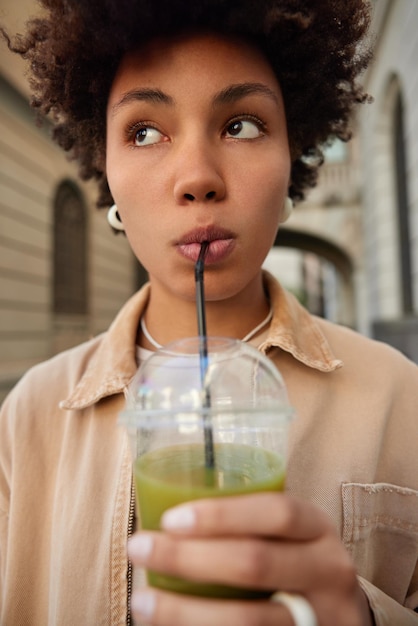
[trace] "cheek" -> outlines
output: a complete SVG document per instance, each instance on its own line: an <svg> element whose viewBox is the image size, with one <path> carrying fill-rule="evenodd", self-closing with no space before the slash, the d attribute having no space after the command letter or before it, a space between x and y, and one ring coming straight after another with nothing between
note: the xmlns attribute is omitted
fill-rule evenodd
<svg viewBox="0 0 418 626"><path fill-rule="evenodd" d="M153 217L155 207L163 206L166 199L167 187L161 174L161 170L158 166L150 167L146 159L140 158L142 155L130 153L128 158L113 158L110 153L107 160L107 178L112 195L118 207L122 220L127 219L134 224L139 217L139 213L144 212L141 218Z"/></svg>
<svg viewBox="0 0 418 626"><path fill-rule="evenodd" d="M253 172L251 177L241 181L240 192L243 204L247 207L249 213L254 215L254 218L268 223L270 227L279 225L285 199L288 192L288 179L287 168L269 167L261 171Z"/></svg>
<svg viewBox="0 0 418 626"><path fill-rule="evenodd" d="M289 153L285 146L279 145L275 143L264 152L260 150L257 154L247 159L246 166L241 163L239 164L241 168L234 171L240 171L240 182L242 188L250 191L255 188L262 189L267 193L278 196L284 193L286 196L290 178L291 165Z"/></svg>
<svg viewBox="0 0 418 626"><path fill-rule="evenodd" d="M135 256L148 272L151 272L155 265L161 261L161 249L159 237L155 235L155 227L145 223L140 219L136 225L128 224L125 229L127 239L132 251Z"/></svg>
<svg viewBox="0 0 418 626"><path fill-rule="evenodd" d="M288 191L290 178L290 159L283 163L278 164L276 168L271 169L269 179L266 184L266 192L267 196L266 201L270 209L270 216L276 228L279 226L283 210L285 199L288 195Z"/></svg>
<svg viewBox="0 0 418 626"><path fill-rule="evenodd" d="M139 173L141 169L138 159L132 149L126 146L121 148L110 133L108 139L108 143L106 161L106 174L110 190L121 215L128 210L135 206L135 199L139 197L139 193L141 186L146 188L142 183L142 178Z"/></svg>
<svg viewBox="0 0 418 626"><path fill-rule="evenodd" d="M112 168L111 160L108 159L107 175L109 187L116 205L117 205L119 214L124 225L129 241L129 233L133 231L140 226L145 226L144 222L146 222L147 214L141 210L147 200L138 188L137 176L132 176L129 172L126 167L116 166Z"/></svg>
<svg viewBox="0 0 418 626"><path fill-rule="evenodd" d="M122 207L124 203L124 190L126 193L127 185L129 179L126 175L123 168L118 167L117 160L114 156L111 149L108 148L106 159L106 174L107 180L112 196L120 212L120 207Z"/></svg>

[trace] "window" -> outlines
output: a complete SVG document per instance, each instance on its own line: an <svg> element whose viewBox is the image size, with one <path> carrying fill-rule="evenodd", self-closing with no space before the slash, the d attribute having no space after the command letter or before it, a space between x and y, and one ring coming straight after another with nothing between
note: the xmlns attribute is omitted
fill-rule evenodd
<svg viewBox="0 0 418 626"><path fill-rule="evenodd" d="M413 303L411 261L409 221L407 177L407 171L404 126L404 110L402 96L401 92L398 92L394 108L393 129L393 144L395 165L396 181L396 190L398 210L399 240L403 312L407 314L413 312Z"/></svg>
<svg viewBox="0 0 418 626"><path fill-rule="evenodd" d="M56 314L78 315L88 313L87 280L87 212L81 192L76 185L69 181L64 181L59 186L56 193L54 203L54 224L53 261L53 309Z"/></svg>

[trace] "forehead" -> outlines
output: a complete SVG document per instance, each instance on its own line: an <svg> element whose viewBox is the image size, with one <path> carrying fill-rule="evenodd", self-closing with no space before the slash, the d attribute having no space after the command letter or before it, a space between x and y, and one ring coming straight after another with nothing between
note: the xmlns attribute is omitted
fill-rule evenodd
<svg viewBox="0 0 418 626"><path fill-rule="evenodd" d="M267 59L256 46L243 39L212 34L200 34L198 35L186 35L175 38L160 38L152 40L144 46L126 54L120 64L113 83L110 95L110 105L121 94L135 86L162 87L169 92L189 92L195 93L198 89L208 93L222 88L228 83L251 82L264 83L280 97L280 89L276 77Z"/></svg>

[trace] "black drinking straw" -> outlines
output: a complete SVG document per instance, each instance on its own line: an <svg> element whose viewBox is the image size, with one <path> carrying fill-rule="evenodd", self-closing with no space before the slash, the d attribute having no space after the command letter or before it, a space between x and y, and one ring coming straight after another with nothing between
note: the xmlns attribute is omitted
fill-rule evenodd
<svg viewBox="0 0 418 626"><path fill-rule="evenodd" d="M210 410L211 404L210 390L206 382L206 376L208 365L208 352L205 309L204 286L204 261L209 245L209 241L204 241L201 245L199 256L195 266L196 300L198 328L201 384L203 396L203 407ZM209 469L213 469L215 465L215 461L213 441L213 435L209 413L204 414L204 433L205 455L205 467Z"/></svg>

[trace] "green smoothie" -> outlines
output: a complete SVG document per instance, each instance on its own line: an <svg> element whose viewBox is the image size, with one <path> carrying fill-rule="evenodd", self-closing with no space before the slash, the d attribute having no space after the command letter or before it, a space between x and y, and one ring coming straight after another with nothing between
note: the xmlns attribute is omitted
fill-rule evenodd
<svg viewBox="0 0 418 626"><path fill-rule="evenodd" d="M164 511L178 504L195 499L251 493L262 491L280 491L284 489L285 469L283 458L275 453L251 446L238 444L215 444L216 467L212 470L205 468L204 449L202 444L173 446L147 453L135 461L134 470L136 491L141 517L142 528L156 530L160 528L160 519ZM266 592L218 585L192 582L149 571L148 580L150 585L173 591L196 595L230 598L258 598L270 595Z"/></svg>

